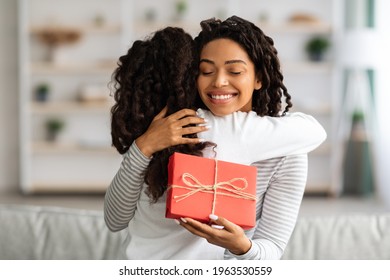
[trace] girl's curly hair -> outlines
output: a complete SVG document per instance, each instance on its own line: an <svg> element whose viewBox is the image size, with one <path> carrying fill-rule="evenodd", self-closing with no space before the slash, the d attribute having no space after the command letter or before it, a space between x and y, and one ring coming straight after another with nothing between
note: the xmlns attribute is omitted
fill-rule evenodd
<svg viewBox="0 0 390 280"><path fill-rule="evenodd" d="M155 32L150 38L135 41L127 53L119 58L118 66L113 74L114 96L115 103L111 109L111 131L112 143L120 154L126 153L133 141L145 132L156 115L167 105L167 116L183 108L194 108L194 101L197 95L196 84L196 78L198 66L194 62L194 42L192 37L181 28L168 27ZM169 157L175 152L197 155L202 155L202 151L209 143L202 143L194 145L178 145L155 153L144 175L145 181L148 185L147 192L152 202L156 202L163 194L167 187L167 168ZM187 137L196 137L194 134Z"/></svg>
<svg viewBox="0 0 390 280"><path fill-rule="evenodd" d="M202 30L195 39L195 43L198 57L198 62L203 47L211 41L222 38L233 40L245 49L255 66L255 71L262 84L261 90L254 90L252 101L252 110L261 116L280 116L282 108L282 98L284 95L286 105L282 113L283 116L292 107L291 98L283 82L283 76L281 72L279 59L277 55L278 53L271 38L265 35L262 30L252 23L237 16L233 16L223 21L214 18L202 21L201 24ZM196 101L198 107L205 108L199 97Z"/></svg>

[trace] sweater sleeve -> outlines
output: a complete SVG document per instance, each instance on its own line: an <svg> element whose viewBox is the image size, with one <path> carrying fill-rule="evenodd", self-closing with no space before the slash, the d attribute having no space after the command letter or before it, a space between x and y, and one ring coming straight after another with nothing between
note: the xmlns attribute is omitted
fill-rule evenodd
<svg viewBox="0 0 390 280"><path fill-rule="evenodd" d="M327 137L326 132L320 123L314 117L300 112L290 113L282 117L271 117L267 116L261 117L254 112L238 112L222 117L214 116L210 111L198 109L198 115L207 119L211 128L207 131L200 133L199 137L217 144L216 150L218 160L235 161L240 160L236 163L249 164L267 159L290 155L295 155L309 153L318 147Z"/></svg>
<svg viewBox="0 0 390 280"><path fill-rule="evenodd" d="M104 200L104 217L107 227L112 231L118 231L127 227L129 222L133 217L135 212L137 202L140 196L144 180L144 173L150 161L138 148L134 142L124 156L119 169L109 186L106 192Z"/></svg>
<svg viewBox="0 0 390 280"><path fill-rule="evenodd" d="M258 189L259 202L257 204L257 224L255 228L247 232L247 236L251 238L252 245L250 250L245 255L234 255L227 251L225 253L225 259L231 258L247 260L251 259L262 260L273 260L280 259L282 256L296 224L297 219L307 179L307 155L297 155L295 156L290 156L280 159L276 166L276 172L274 172L269 182L262 182L265 173L274 168L276 159L256 163L258 170L258 186L263 186Z"/></svg>

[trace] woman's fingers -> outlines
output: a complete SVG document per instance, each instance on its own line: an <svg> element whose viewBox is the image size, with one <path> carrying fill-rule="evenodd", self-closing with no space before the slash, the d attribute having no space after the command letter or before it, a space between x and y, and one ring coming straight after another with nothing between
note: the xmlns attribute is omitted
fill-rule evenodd
<svg viewBox="0 0 390 280"><path fill-rule="evenodd" d="M241 231L241 228L227 220L223 218L218 218L218 217L214 215L209 215L211 216L215 216L219 220L213 220L211 219L212 222L210 224L206 224L190 218L182 218L181 221L181 225L186 228L193 233L199 236L206 237L204 238L215 237L217 234L219 238L220 237L221 229L225 229L228 232L233 232L237 230Z"/></svg>
<svg viewBox="0 0 390 280"><path fill-rule="evenodd" d="M166 117L167 122L174 125L179 128L191 125L195 125L206 124L207 121L203 118L197 116L195 111L194 111L190 109L183 109L179 111L170 115L170 116Z"/></svg>
<svg viewBox="0 0 390 280"><path fill-rule="evenodd" d="M191 109L182 109L170 115L168 118L171 118L175 120L179 120L185 117L190 116L196 116L196 111Z"/></svg>
<svg viewBox="0 0 390 280"><path fill-rule="evenodd" d="M241 231L241 228L235 224L226 219L222 217L218 217L217 215L211 214L210 213L209 217L212 223L211 227L214 223L214 225L218 225L220 227L215 227L213 228L218 228L222 227L223 228L229 232Z"/></svg>
<svg viewBox="0 0 390 280"><path fill-rule="evenodd" d="M215 216L216 215L210 215L211 223L210 225L205 224L192 219L188 218L181 219L180 225L184 227L189 231L197 236L205 238L209 243L219 246L223 247L229 250L233 253L238 255L246 253L250 249L251 245L251 241L246 237L244 232L241 227L231 222L224 218Z"/></svg>
<svg viewBox="0 0 390 280"><path fill-rule="evenodd" d="M167 108L168 109L166 105L153 119L154 120L156 120L164 118L167 112Z"/></svg>
<svg viewBox="0 0 390 280"><path fill-rule="evenodd" d="M136 144L145 156L150 157L154 153L169 147L181 144L196 144L204 141L203 139L195 138L187 138L186 135L200 133L210 128L204 125L206 123L204 119L196 116L196 111L189 109L183 109L168 116L166 116L167 111L167 107L164 107L155 117L145 133L136 139Z"/></svg>
<svg viewBox="0 0 390 280"><path fill-rule="evenodd" d="M207 126L190 126L188 127L182 127L179 132L181 136L189 135L190 134L199 133L204 131L210 128Z"/></svg>
<svg viewBox="0 0 390 280"><path fill-rule="evenodd" d="M191 138L185 138L186 135L199 133L209 129L209 126L206 125L206 120L197 116L195 111L190 109L183 109L165 118L167 129L169 129L171 135L174 142L173 144L180 144L199 143L203 139Z"/></svg>
<svg viewBox="0 0 390 280"><path fill-rule="evenodd" d="M189 231L193 234L204 238L207 239L209 239L212 234L212 231L215 230L208 225L195 220L190 218L182 218L180 221L180 225L187 229Z"/></svg>
<svg viewBox="0 0 390 280"><path fill-rule="evenodd" d="M178 120L177 121L177 125L183 127L185 127L191 125L206 125L208 121L203 118L198 117L194 116L188 116Z"/></svg>

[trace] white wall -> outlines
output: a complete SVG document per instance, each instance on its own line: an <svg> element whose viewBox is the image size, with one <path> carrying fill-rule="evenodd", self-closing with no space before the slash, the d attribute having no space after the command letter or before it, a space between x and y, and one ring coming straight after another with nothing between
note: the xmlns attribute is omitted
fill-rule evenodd
<svg viewBox="0 0 390 280"><path fill-rule="evenodd" d="M0 192L4 190L17 189L19 185L19 173L18 150L19 146L18 131L18 83L17 54L18 50L17 37L17 0L0 0ZM386 104L388 104L388 94L387 71L382 71L378 78L383 82L378 85L378 91L380 95L377 99L384 102L377 102L384 107L380 112L382 118L384 131L389 131L385 126L388 119L388 112ZM388 142L383 142L380 148L384 160L388 161L389 156L388 147ZM280 5L280 1L276 1L262 6L269 8L277 3ZM387 186L390 179L383 177L382 184ZM247 14L243 14L244 17L252 18L257 15ZM386 0L377 1L383 5L389 1ZM382 15L381 20L388 20L388 16ZM386 170L382 170L381 175L389 174ZM281 12L277 16L281 16L286 13ZM303 2L306 0L296 0L296 2ZM203 18L208 16L202 12ZM388 26L385 23L380 26ZM381 167L386 168L383 163ZM385 13L385 9L380 9ZM247 0L251 2L256 0ZM388 138L390 134L386 134ZM323 14L330 14L325 12Z"/></svg>
<svg viewBox="0 0 390 280"><path fill-rule="evenodd" d="M389 82L390 64L389 65L390 57L389 51L390 45L390 31L389 33L390 19L388 13L390 6L390 2L387 0L377 0L376 13L377 11L377 23L379 39L379 54L381 63L377 66L377 86L376 99L377 111L376 136L374 140L376 156L375 158L376 176L378 187L378 195L386 204L389 210L390 208L390 174L389 170L390 158L390 131L389 127L390 113L389 107L390 101L390 86Z"/></svg>
<svg viewBox="0 0 390 280"><path fill-rule="evenodd" d="M17 189L19 184L18 179L18 163L19 165L18 156L18 111L17 58L17 1L13 0L0 0L0 191L13 189Z"/></svg>

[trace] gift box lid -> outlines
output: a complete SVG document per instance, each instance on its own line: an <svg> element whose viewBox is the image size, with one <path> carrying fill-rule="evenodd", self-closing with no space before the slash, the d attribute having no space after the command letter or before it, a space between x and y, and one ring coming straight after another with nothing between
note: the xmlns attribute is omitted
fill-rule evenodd
<svg viewBox="0 0 390 280"><path fill-rule="evenodd" d="M189 217L207 223L209 222L209 214L212 213L221 216L246 229L255 226L256 190L256 183L257 171L256 167L190 155L178 153L174 153L170 158L168 168L168 182L167 205L166 218L172 218Z"/></svg>

